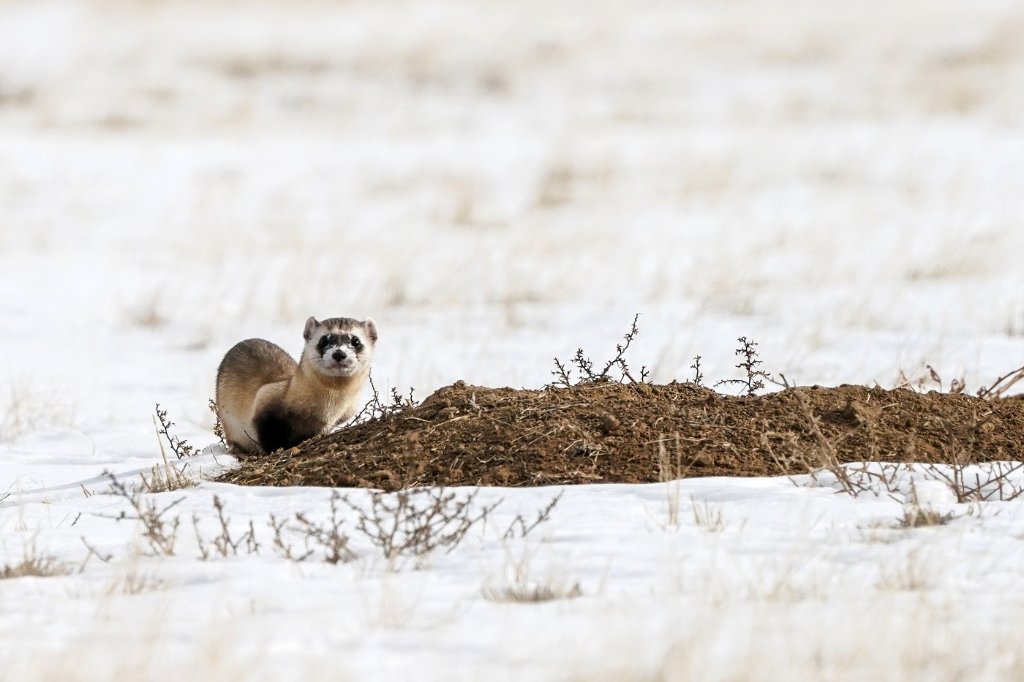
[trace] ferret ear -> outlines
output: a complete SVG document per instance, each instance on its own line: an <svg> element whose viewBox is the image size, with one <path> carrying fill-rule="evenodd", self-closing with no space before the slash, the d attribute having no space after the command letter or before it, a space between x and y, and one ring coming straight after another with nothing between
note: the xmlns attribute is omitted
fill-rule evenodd
<svg viewBox="0 0 1024 682"><path fill-rule="evenodd" d="M308 341L311 339L314 331L320 324L315 317L310 316L307 320L305 324L303 335L305 340Z"/></svg>
<svg viewBox="0 0 1024 682"><path fill-rule="evenodd" d="M363 324L369 336L375 344L378 337L378 332L377 327L375 321L371 318L367 317L364 321Z"/></svg>

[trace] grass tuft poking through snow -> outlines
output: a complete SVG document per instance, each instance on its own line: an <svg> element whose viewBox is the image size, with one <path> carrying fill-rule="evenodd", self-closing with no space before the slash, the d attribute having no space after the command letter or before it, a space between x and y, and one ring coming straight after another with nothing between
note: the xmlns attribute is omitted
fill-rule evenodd
<svg viewBox="0 0 1024 682"><path fill-rule="evenodd" d="M68 566L51 556L40 553L33 542L25 548L24 555L20 560L10 564L0 564L0 579L9 579L27 577L45 577L66 575L70 573Z"/></svg>

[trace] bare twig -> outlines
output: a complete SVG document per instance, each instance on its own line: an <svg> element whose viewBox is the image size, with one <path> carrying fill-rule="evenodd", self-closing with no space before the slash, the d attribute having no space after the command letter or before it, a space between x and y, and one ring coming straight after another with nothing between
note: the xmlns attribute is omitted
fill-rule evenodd
<svg viewBox="0 0 1024 682"><path fill-rule="evenodd" d="M198 450L192 446L185 440L171 434L170 429L174 426L174 422L170 421L165 410L161 410L158 402L155 408L156 412L154 422L156 427L157 433L163 437L167 442L169 447L179 460L183 458L192 456L198 454Z"/></svg>
<svg viewBox="0 0 1024 682"><path fill-rule="evenodd" d="M353 425L367 422L387 419L415 407L418 403L414 398L413 388L409 389L408 395L403 397L396 388L392 388L390 404L384 401L373 381L371 373L367 379L371 389L371 395L368 401L350 421Z"/></svg>
<svg viewBox="0 0 1024 682"><path fill-rule="evenodd" d="M714 386L729 385L739 385L745 390L747 396L753 396L765 387L765 381L788 388L788 381L783 377L782 381L776 380L773 375L764 371L759 368L762 362L759 357L757 349L757 343L744 336L738 338L739 346L734 353L742 359L735 367L743 370L746 378L740 379L724 379L717 382Z"/></svg>
<svg viewBox="0 0 1024 682"><path fill-rule="evenodd" d="M690 366L694 371L694 378L693 382L697 387L702 387L703 385L704 376L702 372L701 365L702 356L696 355L694 358L694 362Z"/></svg>
<svg viewBox="0 0 1024 682"><path fill-rule="evenodd" d="M550 514L563 496L564 491L561 491L552 498L546 506L538 511L536 517L532 522L528 524L522 515L517 515L512 521L503 535L503 539L508 540L515 538L524 538L536 527L550 519Z"/></svg>
<svg viewBox="0 0 1024 682"><path fill-rule="evenodd" d="M227 446L225 434L223 426L216 403L212 397L209 401L208 406L214 416L214 424L213 431L218 440L223 446Z"/></svg>
<svg viewBox="0 0 1024 682"><path fill-rule="evenodd" d="M113 554L104 554L100 552L93 546L88 543L84 536L81 536L81 540L83 544L87 549L87 553L79 568L79 573L83 572L87 564L92 557L95 557L104 563L108 563L113 558Z"/></svg>
<svg viewBox="0 0 1024 682"><path fill-rule="evenodd" d="M990 386L979 389L977 393L978 397L989 400L1001 398L1009 389L1022 380L1024 380L1024 367L1021 367L1000 377L994 382Z"/></svg>
<svg viewBox="0 0 1024 682"><path fill-rule="evenodd" d="M273 545L275 552L284 558L296 562L302 562L313 556L314 550L309 548L307 543L304 553L297 553L293 548L293 546L284 539L284 533L287 527L288 519L278 519L272 514L268 523L274 532L274 536Z"/></svg>
<svg viewBox="0 0 1024 682"><path fill-rule="evenodd" d="M327 524L321 525L312 521L302 513L296 513L295 518L299 528L305 535L307 541L319 546L323 552L324 561L331 564L344 563L355 559L357 555L348 548L349 537L341 530L344 523L339 513L338 502L344 499L337 491L333 491L330 500L330 516Z"/></svg>
<svg viewBox="0 0 1024 682"><path fill-rule="evenodd" d="M554 387L560 386L569 387L572 385L571 374L570 370L557 358L554 358L555 368L551 373L555 379L549 386Z"/></svg>
<svg viewBox="0 0 1024 682"><path fill-rule="evenodd" d="M337 491L333 491L330 498L330 516L326 524L320 524L309 518L307 514L300 512L295 513L293 525L289 526L289 519L279 519L271 514L269 524L274 533L273 548L277 554L291 561L302 562L312 558L318 547L321 551L324 561L331 564L346 563L358 557L348 546L349 537L342 529L345 521L341 518L338 502L343 499ZM285 537L286 532L298 534L304 543L303 551L297 551Z"/></svg>

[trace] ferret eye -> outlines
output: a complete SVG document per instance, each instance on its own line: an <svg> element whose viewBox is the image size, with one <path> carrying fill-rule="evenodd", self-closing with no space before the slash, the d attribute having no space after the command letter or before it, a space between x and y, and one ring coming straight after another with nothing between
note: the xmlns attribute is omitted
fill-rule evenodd
<svg viewBox="0 0 1024 682"><path fill-rule="evenodd" d="M351 342L352 347L357 351L361 349L363 345L358 337L352 337Z"/></svg>

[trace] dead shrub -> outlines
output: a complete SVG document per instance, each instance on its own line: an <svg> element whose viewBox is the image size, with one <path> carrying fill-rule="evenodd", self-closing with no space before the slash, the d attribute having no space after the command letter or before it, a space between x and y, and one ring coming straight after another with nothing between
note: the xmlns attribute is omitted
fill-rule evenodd
<svg viewBox="0 0 1024 682"><path fill-rule="evenodd" d="M155 407L154 425L159 436L166 440L169 447L179 460L185 458L198 454L199 450L191 445L187 441L171 433L170 429L174 426L174 422L170 421L165 410L161 410L158 402Z"/></svg>
<svg viewBox="0 0 1024 682"><path fill-rule="evenodd" d="M415 407L419 404L414 397L414 391L411 387L405 397L394 386L391 391L391 399L390 403L383 399L380 393L374 384L371 372L368 378L368 382L371 391L371 395L367 402L350 421L350 425L360 424L375 421L387 420Z"/></svg>
<svg viewBox="0 0 1024 682"><path fill-rule="evenodd" d="M741 379L723 379L715 383L715 387L726 385L739 385L746 396L755 396L757 392L765 388L765 381L783 387L790 387L784 375L780 374L781 380L777 380L775 376L759 368L763 363L759 356L757 349L758 344L744 336L737 338L739 345L734 353L742 359L735 367L744 371L745 377ZM693 366L695 370L695 384L701 385L702 378L699 366L700 357L698 355Z"/></svg>
<svg viewBox="0 0 1024 682"><path fill-rule="evenodd" d="M133 513L129 513L123 510L118 515L110 517L118 521L125 520L137 520L141 527L141 534L148 546L150 556L174 556L180 517L167 518L168 512L186 499L181 497L161 508L152 500L143 500L143 491L131 492L110 471L105 471L103 475L109 480L111 492L127 501Z"/></svg>
<svg viewBox="0 0 1024 682"><path fill-rule="evenodd" d="M400 558L421 559L435 550L442 549L447 553L455 549L473 526L485 520L501 501L478 509L474 506L477 490L460 497L442 488L415 488L388 493L373 490L369 496L369 508L365 509L342 495L341 500L357 514L356 528L380 550L386 560L393 563Z"/></svg>
<svg viewBox="0 0 1024 682"><path fill-rule="evenodd" d="M563 387L568 388L581 383L592 383L612 380L612 372L617 369L620 374L619 382L642 383L646 382L649 372L646 366L642 366L639 373L640 377L639 381L634 378L625 358L626 353L639 332L638 323L639 313L634 316L630 330L625 334L622 341L616 345L616 354L604 364L600 370L596 370L593 361L586 356L582 348L578 348L571 361L577 372L579 377L577 381L572 380L572 370L557 358L554 359L555 369L551 373L555 380L546 387L550 388Z"/></svg>
<svg viewBox="0 0 1024 682"><path fill-rule="evenodd" d="M271 515L269 524L274 533L273 546L276 553L280 556L294 562L301 562L311 558L319 550L322 555L322 560L329 564L346 563L358 557L349 547L349 537L343 530L344 521L340 514L339 503L344 499L337 491L333 491L330 498L330 515L325 524L320 524L313 521L304 513L296 512L291 527L288 519L279 519ZM300 553L285 537L286 532L298 535L303 543L303 549Z"/></svg>
<svg viewBox="0 0 1024 682"><path fill-rule="evenodd" d="M937 464L924 465L924 476L945 483L959 503L991 501L1009 501L1017 499L1024 491L1019 474L1024 472L1024 462L1017 461L968 464L965 458L956 452L960 449L953 446L950 450L952 463L947 465Z"/></svg>
<svg viewBox="0 0 1024 682"><path fill-rule="evenodd" d="M259 554L260 545L256 539L253 521L249 521L247 531L238 537L233 536L230 529L230 519L225 516L224 509L224 504L220 497L215 495L213 499L213 506L216 512L219 525L219 532L208 543L203 537L200 531L200 518L193 513L192 520L199 550L199 558L206 561L215 553L223 558L230 556L238 556L240 546L245 549L247 555Z"/></svg>
<svg viewBox="0 0 1024 682"><path fill-rule="evenodd" d="M140 473L142 488L149 493L159 493L194 487L196 482L184 474L184 468L187 464L181 469L169 463L161 436L161 426L157 426L157 421L154 417L154 426L157 432L157 437L162 459L162 464L157 464L152 467L148 479L145 474ZM167 434L167 427L163 427L163 434Z"/></svg>

